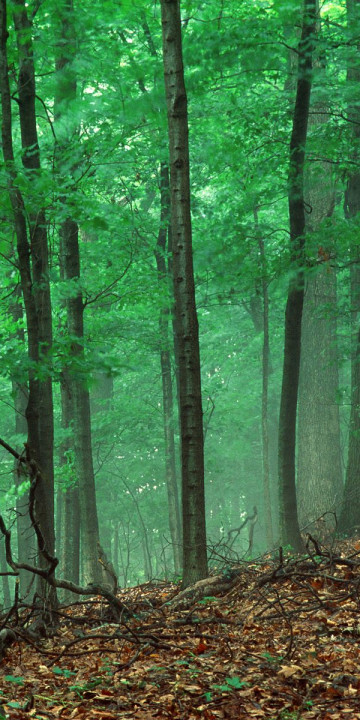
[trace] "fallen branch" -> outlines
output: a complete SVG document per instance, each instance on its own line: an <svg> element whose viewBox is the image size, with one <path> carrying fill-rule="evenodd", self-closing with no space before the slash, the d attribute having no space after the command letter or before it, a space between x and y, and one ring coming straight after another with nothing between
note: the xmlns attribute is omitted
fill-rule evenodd
<svg viewBox="0 0 360 720"><path fill-rule="evenodd" d="M41 478L40 468L31 455L29 446L25 443L25 452L20 454L0 437L0 444L21 463L24 465L30 478L29 503L29 514L37 539L38 546L42 554L48 563L48 568L37 567L28 563L18 563L13 559L11 545L11 533L7 528L3 518L0 514L0 528L5 540L6 563L12 568L14 574L18 575L20 570L26 570L45 579L54 588L69 590L75 594L87 596L98 595L106 599L112 610L115 620L119 621L125 612L129 617L131 613L125 605L119 601L115 594L101 584L91 583L85 586L78 585L68 580L56 580L54 573L59 561L47 551L45 540L35 514L35 494L37 484Z"/></svg>

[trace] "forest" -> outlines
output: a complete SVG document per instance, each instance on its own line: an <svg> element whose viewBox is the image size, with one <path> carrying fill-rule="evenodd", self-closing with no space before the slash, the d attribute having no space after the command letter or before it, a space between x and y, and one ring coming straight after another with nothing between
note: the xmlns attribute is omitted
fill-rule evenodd
<svg viewBox="0 0 360 720"><path fill-rule="evenodd" d="M324 609L323 583L358 583L357 536L360 524L360 0L198 0L0 0L1 151L0 156L0 609L0 653L21 636L18 613L54 628L59 607L74 603L85 615L101 613L104 602L113 622L146 614L140 598L147 597L152 609L176 602L175 594L203 581L208 605L220 594L253 583L257 590L285 575L292 591L305 571L315 606ZM299 700L295 714L265 715L258 697L243 717L323 717ZM248 691L234 673L201 694L207 697ZM121 642L130 643L134 634L154 652L167 647L168 637L149 640L152 624L147 632L127 628ZM207 707L204 718L242 717L232 698L226 715ZM292 661L294 629L281 657L285 668L301 666ZM200 633L193 657L207 656L207 638ZM301 684L302 672L276 669ZM172 707L162 717L191 717ZM128 717L126 702L121 715L103 711L102 717ZM275 611L289 618L284 597ZM213 612L227 628L223 608ZM348 687L360 688L360 677L347 683ZM179 621L172 608L172 632Z"/></svg>

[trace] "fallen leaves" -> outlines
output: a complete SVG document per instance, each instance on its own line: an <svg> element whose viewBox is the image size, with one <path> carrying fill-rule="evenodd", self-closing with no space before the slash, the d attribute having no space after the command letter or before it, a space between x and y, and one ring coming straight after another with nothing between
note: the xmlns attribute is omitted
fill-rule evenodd
<svg viewBox="0 0 360 720"><path fill-rule="evenodd" d="M186 604L172 605L167 602L176 592L175 586L144 586L122 593L121 600L132 606L134 618L123 624L107 623L103 604L94 601L78 605L64 613L56 634L36 646L20 640L9 648L1 663L0 702L10 720L27 718L73 720L89 718L135 720L232 720L246 718L293 720L360 718L358 710L360 696L358 594L360 572L357 564L330 567L327 561L315 567L312 561L289 559L285 573L279 574L276 565L265 559L263 563L239 566L238 582L222 595L194 599L188 592Z"/></svg>

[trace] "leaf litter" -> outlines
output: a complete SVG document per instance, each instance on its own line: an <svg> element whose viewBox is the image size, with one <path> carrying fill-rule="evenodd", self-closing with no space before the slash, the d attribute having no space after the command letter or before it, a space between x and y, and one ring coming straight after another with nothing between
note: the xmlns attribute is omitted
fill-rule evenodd
<svg viewBox="0 0 360 720"><path fill-rule="evenodd" d="M257 718L288 720L332 720L360 718L360 547L343 540L335 549L327 550L317 545L317 554L281 558L266 556L257 561L239 563L230 573L214 576L182 592L176 584L153 582L119 592L118 596L132 612L118 623L113 623L107 605L97 597L59 609L57 626L45 637L27 636L25 608L11 627L16 639L4 652L0 664L0 719L47 718L112 720L116 718L142 720L211 720Z"/></svg>

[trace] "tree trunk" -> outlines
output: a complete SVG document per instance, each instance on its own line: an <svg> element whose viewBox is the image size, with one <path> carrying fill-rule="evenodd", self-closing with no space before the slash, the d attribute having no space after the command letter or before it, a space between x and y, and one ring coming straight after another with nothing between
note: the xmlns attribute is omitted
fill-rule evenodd
<svg viewBox="0 0 360 720"><path fill-rule="evenodd" d="M360 488L359 484L360 470L360 331L359 324L360 302L360 254L356 245L351 251L351 257L350 284L352 340L351 355L351 401L348 454L344 494L339 521L339 530L343 532L352 533L359 530L360 522ZM349 222L353 224L355 235L359 233L360 193L360 172L349 172L345 197L345 214ZM359 152L358 147L360 136L360 102L352 102L349 108L348 117L353 124L353 139L354 147L351 157L354 163L354 168L359 162ZM347 22L350 34L354 37L358 36L360 21L360 0L347 0ZM353 56L349 61L347 73L347 81L360 88L360 79L359 44L353 50Z"/></svg>
<svg viewBox="0 0 360 720"><path fill-rule="evenodd" d="M181 533L180 513L176 471L176 461L174 431L173 393L172 379L171 358L169 346L169 310L168 299L160 310L159 325L161 346L160 351L160 358L162 382L165 451L165 469L168 503L169 528L171 537L174 563L174 571L176 575L181 574L182 562ZM155 254L156 258L159 286L168 282L169 276L166 260L168 230L170 218L170 203L168 166L162 163L161 168L160 190L161 196L161 221Z"/></svg>
<svg viewBox="0 0 360 720"><path fill-rule="evenodd" d="M342 492L342 474L340 444L340 431L339 408L336 396L338 389L338 364L336 343L336 318L327 316L331 310L324 310L324 304L328 308L336 308L336 275L327 262L314 277L307 279L302 326L302 349L300 375L298 424L298 501L300 522L306 531L316 535L335 530L335 519L334 512L341 502Z"/></svg>
<svg viewBox="0 0 360 720"><path fill-rule="evenodd" d="M61 223L60 234L60 247L61 263L64 279L72 282L73 291L68 296L66 300L68 334L71 339L71 358L66 373L69 395L69 402L73 435L73 459L79 494L81 553L83 583L100 582L105 579L105 574L99 560L99 533L92 453L90 399L85 373L82 369L85 364L84 341L84 324L83 320L84 306L79 282L80 272L79 229L75 220L70 215ZM74 66L76 43L73 20L73 0L64 0L60 10L61 30L61 49L65 48L65 52L58 57L56 65L58 81L55 105L57 123L61 125L61 131L58 135L58 169L61 176L61 153L64 148L68 150L76 135L76 129L72 127L70 118L72 106L76 101L76 75ZM71 514L76 508L76 498L73 493L67 498L66 507ZM73 537L72 549L68 551L76 552L77 542ZM69 522L72 528L73 524L70 515ZM70 115L66 113L70 107Z"/></svg>
<svg viewBox="0 0 360 720"><path fill-rule="evenodd" d="M295 475L296 419L301 345L301 327L304 291L305 208L304 203L304 167L311 88L312 58L315 30L316 0L305 0L304 9L303 28L298 50L299 64L296 97L290 146L289 190L289 208L292 275L289 284L285 316L284 360L279 422L279 479L280 525L283 543L291 545L295 551L302 551L303 545L298 524Z"/></svg>
<svg viewBox="0 0 360 720"><path fill-rule="evenodd" d="M172 240L176 331L178 347L182 476L183 540L183 583L184 587L205 577L208 572L207 564L204 486L204 448L198 325L196 309L193 267L190 198L187 99L185 87L182 48L180 6L179 0L161 0L164 75L168 118L170 170Z"/></svg>
<svg viewBox="0 0 360 720"><path fill-rule="evenodd" d="M267 266L265 252L265 244L263 238L259 235L258 212L257 206L254 210L254 216L256 231L258 238L258 244L262 273L261 284L262 306L262 325L263 335L262 358L262 412L261 416L262 438L263 492L264 490L264 508L266 540L268 550L273 546L273 537L270 484L269 434L268 407L268 395L270 364L269 318L269 308Z"/></svg>
<svg viewBox="0 0 360 720"><path fill-rule="evenodd" d="M2 536L0 539L0 570L2 574L2 582L3 604L3 608L0 603L0 610L4 609L6 611L10 609L12 605L11 600L9 576L5 574L9 571L6 560L5 545L5 541Z"/></svg>
<svg viewBox="0 0 360 720"><path fill-rule="evenodd" d="M335 529L335 511L342 497L342 475L339 408L337 398L339 384L336 340L337 336L337 324L334 311L337 301L337 283L336 272L329 262L332 248L319 246L318 255L318 270L312 269L307 273L302 322L302 342L300 372L298 420L298 472L297 485L299 516L302 526L313 534L327 535ZM327 162L310 162L305 177L305 196L307 208L306 232L320 232L322 224L332 215L335 203L335 191L331 165ZM309 128L318 133L328 120L328 109L324 101L318 102L311 108ZM319 80L321 84L323 66L318 58L314 63L318 69Z"/></svg>
<svg viewBox="0 0 360 720"><path fill-rule="evenodd" d="M41 470L41 477L36 493L35 507L36 517L46 542L48 552L53 555L55 550L54 517L53 425L52 379L49 366L43 381L35 380L38 393L30 393L26 414L28 420L30 453L34 453ZM37 133L35 73L32 43L32 28L27 13L27 5L25 0L14 0L14 21L16 32L19 63L18 86L20 123L23 153L22 158L24 169L30 179L40 171L40 156ZM33 291L36 309L36 331L38 342L37 360L45 364L50 362L48 357L52 347L52 325L46 221L44 209L40 206L37 210L29 213L30 227ZM40 578L39 583L41 589L47 592L50 588ZM40 565L46 567L47 561L40 551Z"/></svg>
<svg viewBox="0 0 360 720"><path fill-rule="evenodd" d="M31 367L29 374L29 393L26 415L28 431L27 454L39 466L41 473L36 489L35 502L36 519L41 528L46 548L39 548L39 563L45 569L48 565L46 554L54 555L54 503L52 386L49 359L52 343L52 326L48 263L48 252L45 214L40 202L36 209L26 210L24 199L16 184L12 138L11 102L6 44L8 40L6 10L6 0L0 0L1 53L2 148L7 175L9 196L14 217L20 276L26 316L29 358ZM27 15L27 6L23 0L14 0L14 16L18 53L18 92L23 166L29 182L36 181L40 170L40 157L37 133L35 103L35 75L30 22ZM39 577L38 582L38 592L49 601L50 607L56 605L56 590ZM37 372L40 362L42 371L40 380ZM29 239L27 227L26 217L29 223Z"/></svg>
<svg viewBox="0 0 360 720"><path fill-rule="evenodd" d="M35 534L30 522L28 511L29 497L29 492L24 488L28 482L28 478L21 464L15 459L14 466L14 483L16 490L16 522L18 553L18 562L32 564L36 546ZM15 413L15 433L17 437L16 449L20 455L24 447L23 443L27 436L26 408L28 401L28 389L21 376L12 376L12 396ZM14 291L14 298L10 305L10 314L16 325L15 335L19 343L24 344L26 340L23 328L23 308L21 298L21 290L18 286ZM27 599L35 579L34 574L22 568L19 572L20 590L21 599Z"/></svg>
<svg viewBox="0 0 360 720"><path fill-rule="evenodd" d="M60 570L63 577L76 584L80 584L80 522L79 491L77 479L74 469L74 463L72 443L68 434L60 445L60 466L63 470L64 474L63 482L67 485L66 490L59 488L58 500L62 506L62 525L61 532L62 540L58 551L60 558ZM60 380L61 390L61 402L62 418L61 422L63 430L67 433L71 431L72 415L72 408L68 374L64 371ZM74 596L70 591L63 591L62 600L69 603Z"/></svg>
<svg viewBox="0 0 360 720"><path fill-rule="evenodd" d="M21 464L15 461L14 474L14 480L16 488L16 508L17 518L16 522L18 550L18 562L32 564L36 545L36 540L34 531L31 525L28 512L29 498L29 492L22 487L23 483L28 482L28 477L23 471ZM12 386L13 388L13 400L15 408L15 431L17 435L27 436L27 426L25 414L28 398L27 388L13 380ZM20 595L23 600L29 599L29 594L34 582L34 574L22 568L19 572L20 590ZM17 449L20 454L23 449L23 445Z"/></svg>

